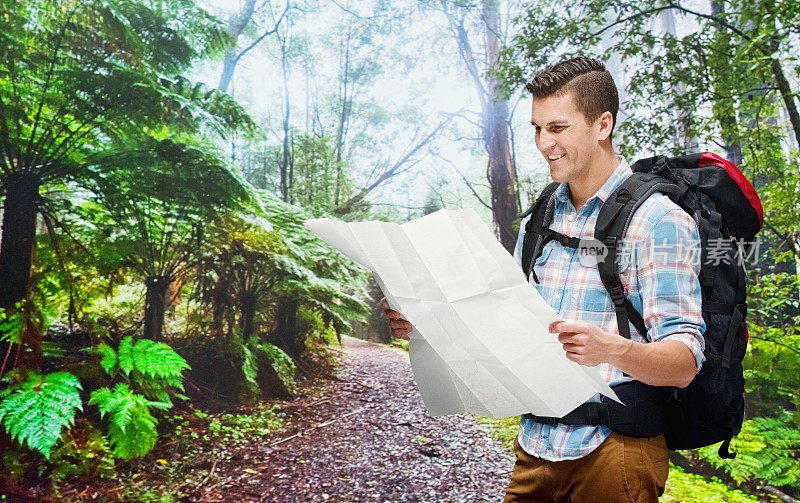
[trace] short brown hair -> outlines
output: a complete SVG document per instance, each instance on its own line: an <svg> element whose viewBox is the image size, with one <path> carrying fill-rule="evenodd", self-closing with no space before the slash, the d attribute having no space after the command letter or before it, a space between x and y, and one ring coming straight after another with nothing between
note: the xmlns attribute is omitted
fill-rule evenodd
<svg viewBox="0 0 800 503"><path fill-rule="evenodd" d="M575 96L577 106L589 123L594 121L607 111L611 113L613 118L612 129L616 124L616 118L619 107L619 96L615 82L603 63L596 59L580 56L546 67L537 74L530 83L526 85L526 89L536 98L544 98L555 95L561 95L573 91Z"/></svg>

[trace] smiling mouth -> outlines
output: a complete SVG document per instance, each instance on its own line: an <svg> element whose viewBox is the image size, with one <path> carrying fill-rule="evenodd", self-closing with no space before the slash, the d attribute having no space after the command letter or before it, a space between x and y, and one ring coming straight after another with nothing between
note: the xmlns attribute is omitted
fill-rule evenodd
<svg viewBox="0 0 800 503"><path fill-rule="evenodd" d="M560 159L566 155L567 154L561 154L559 155L550 155L548 156L548 160L553 161L559 160Z"/></svg>

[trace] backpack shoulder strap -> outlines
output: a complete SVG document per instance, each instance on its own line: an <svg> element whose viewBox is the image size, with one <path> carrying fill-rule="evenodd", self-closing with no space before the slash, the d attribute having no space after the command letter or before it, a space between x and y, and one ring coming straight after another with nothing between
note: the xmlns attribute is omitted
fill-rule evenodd
<svg viewBox="0 0 800 503"><path fill-rule="evenodd" d="M538 283L539 281L533 269L533 265L536 259L540 256L542 249L542 230L548 228L552 220L555 206L554 193L560 184L555 181L546 186L530 209L523 213L520 218L524 218L529 215L531 217L526 224L523 240L521 265L527 279L532 272L534 280Z"/></svg>
<svg viewBox="0 0 800 503"><path fill-rule="evenodd" d="M674 199L681 193L681 188L674 183L654 173L644 173L634 172L605 201L599 212L595 229L595 238L606 246L607 252L604 260L597 262L601 280L613 302L620 334L624 337L630 339L629 320L644 338L647 331L642 315L635 309L630 301L625 295L617 264L619 244L625 234L634 212L649 196L656 192L663 193Z"/></svg>

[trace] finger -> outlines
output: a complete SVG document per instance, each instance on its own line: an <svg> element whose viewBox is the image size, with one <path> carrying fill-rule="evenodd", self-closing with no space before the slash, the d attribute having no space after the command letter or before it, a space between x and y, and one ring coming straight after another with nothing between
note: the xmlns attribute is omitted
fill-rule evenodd
<svg viewBox="0 0 800 503"><path fill-rule="evenodd" d="M583 347L575 344L562 344L562 348L563 348L565 352L575 354L583 354Z"/></svg>
<svg viewBox="0 0 800 503"><path fill-rule="evenodd" d="M587 323L580 321L558 321L550 324L549 330L551 333L574 332L583 332L587 331Z"/></svg>
<svg viewBox="0 0 800 503"><path fill-rule="evenodd" d="M563 332L558 334L558 341L563 344L568 343L579 344L583 342L583 341L579 334L574 332Z"/></svg>
<svg viewBox="0 0 800 503"><path fill-rule="evenodd" d="M389 307L387 299L384 297L380 300L380 304L383 308L388 309L389 309Z"/></svg>

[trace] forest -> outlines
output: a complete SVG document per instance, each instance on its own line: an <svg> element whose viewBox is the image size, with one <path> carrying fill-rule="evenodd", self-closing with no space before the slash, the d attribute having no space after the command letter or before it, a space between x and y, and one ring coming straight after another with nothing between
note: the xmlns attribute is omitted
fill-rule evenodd
<svg viewBox="0 0 800 503"><path fill-rule="evenodd" d="M522 214L551 180L547 164L535 147L527 83L542 67L579 54L603 60L619 86L621 103L614 145L629 162L646 156L713 152L733 162L753 184L763 204L764 224L746 264L749 341L745 358L745 420L728 460L717 456L718 445L672 452L664 502L800 502L800 59L800 1L684 0L236 0L0 0L0 501L130 502L227 501L501 501L515 462L512 446L520 418L427 415L414 385L405 341L392 338L379 306L382 295L370 272L320 240L302 224L309 218L406 222L442 209L473 208L509 253L514 253Z"/></svg>

